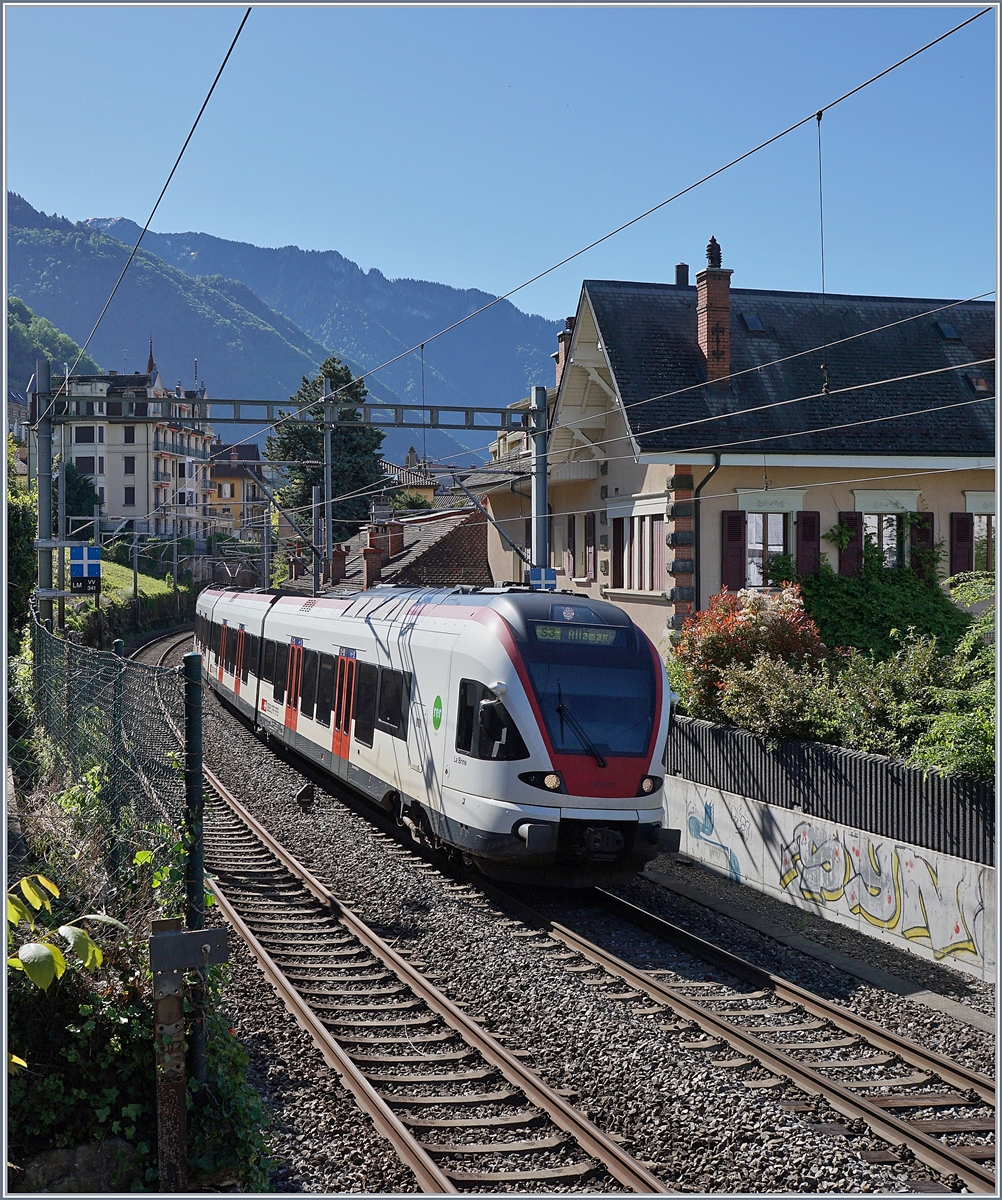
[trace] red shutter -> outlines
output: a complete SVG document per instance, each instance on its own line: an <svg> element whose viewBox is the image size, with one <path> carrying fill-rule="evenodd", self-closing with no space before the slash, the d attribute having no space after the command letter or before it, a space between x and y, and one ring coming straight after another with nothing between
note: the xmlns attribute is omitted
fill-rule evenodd
<svg viewBox="0 0 1002 1200"><path fill-rule="evenodd" d="M922 574L928 574L934 570L934 514L929 512L911 514L912 518L910 526L910 561L913 569Z"/></svg>
<svg viewBox="0 0 1002 1200"><path fill-rule="evenodd" d="M974 570L974 515L966 512L955 512L950 514L950 571L951 575Z"/></svg>
<svg viewBox="0 0 1002 1200"><path fill-rule="evenodd" d="M840 550L839 559L839 572L846 576L859 576L862 565L863 535L863 514L855 511L841 511L839 515L839 524L848 526L851 531L851 538L848 545L844 550Z"/></svg>
<svg viewBox="0 0 1002 1200"><path fill-rule="evenodd" d="M796 568L798 574L804 576L817 574L820 568L821 549L820 542L821 538L820 529L821 518L819 511L802 511L797 514L796 529Z"/></svg>
<svg viewBox="0 0 1002 1200"><path fill-rule="evenodd" d="M612 585L613 589L622 589L624 585L624 518L613 518Z"/></svg>
<svg viewBox="0 0 1002 1200"><path fill-rule="evenodd" d="M744 588L746 583L747 554L746 547L746 513L740 510L723 510L722 515L721 566L721 586L733 592Z"/></svg>

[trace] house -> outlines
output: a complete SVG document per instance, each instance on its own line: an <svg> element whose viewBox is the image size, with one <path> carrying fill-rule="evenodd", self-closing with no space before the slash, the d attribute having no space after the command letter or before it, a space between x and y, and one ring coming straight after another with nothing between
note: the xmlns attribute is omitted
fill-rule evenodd
<svg viewBox="0 0 1002 1200"><path fill-rule="evenodd" d="M7 432L19 446L26 441L26 432L28 417L27 397L23 391L8 387L7 394Z"/></svg>
<svg viewBox="0 0 1002 1200"><path fill-rule="evenodd" d="M269 501L263 486L263 476L259 449L256 444L244 443L229 445L217 440L211 447L210 488L208 505L215 529L234 533L238 536L244 533L260 539L265 517L269 510Z"/></svg>
<svg viewBox="0 0 1002 1200"><path fill-rule="evenodd" d="M335 547L331 571L327 575L325 587L352 591L365 590L379 583L410 587L489 587L493 583L487 549L487 522L482 513L470 506L441 511L422 512L414 516L392 520L372 520L350 542ZM309 554L304 552L297 562L297 577L283 587L311 592L313 579Z"/></svg>
<svg viewBox="0 0 1002 1200"><path fill-rule="evenodd" d="M548 392L550 552L560 587L616 601L657 642L722 589L765 586L769 560L780 555L800 574L816 572L823 558L844 575L859 571L863 538L873 538L889 565L908 563L916 550L942 544L941 574L994 565L994 303L735 289L718 244L711 238L705 267L690 285L687 264L679 264L672 284L585 280L575 314L558 336L556 387ZM488 472L467 479L508 535L523 548L529 540L531 446L526 433L514 430L497 438ZM492 528L488 549L495 579L521 579L522 563Z"/></svg>
<svg viewBox="0 0 1002 1200"><path fill-rule="evenodd" d="M204 382L197 389L167 388L154 361L151 341L146 373L52 376L53 405L53 459L60 455L93 481L105 517L126 523L125 528L163 536L206 537L210 530L208 458L213 432L206 419L209 410ZM37 441L33 430L29 442L29 475L36 477ZM34 379L27 388L34 402Z"/></svg>

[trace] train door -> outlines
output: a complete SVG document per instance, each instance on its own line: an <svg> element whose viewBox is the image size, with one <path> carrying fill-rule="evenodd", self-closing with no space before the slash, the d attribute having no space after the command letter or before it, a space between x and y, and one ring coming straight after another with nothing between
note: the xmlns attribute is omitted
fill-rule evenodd
<svg viewBox="0 0 1002 1200"><path fill-rule="evenodd" d="M299 696L302 672L303 656L303 639L293 638L289 651L285 703L285 716L284 723L287 728L293 731L297 730Z"/></svg>
<svg viewBox="0 0 1002 1200"><path fill-rule="evenodd" d="M412 771L420 773L426 784L430 781L432 768L431 751L426 723L426 710L423 704L411 702L408 713L407 746L408 762Z"/></svg>
<svg viewBox="0 0 1002 1200"><path fill-rule="evenodd" d="M334 704L333 737L332 750L337 759L347 760L350 750L351 726L354 704L356 657L345 655L342 650L336 661L336 675Z"/></svg>
<svg viewBox="0 0 1002 1200"><path fill-rule="evenodd" d="M227 633L230 632L225 621L223 621L220 633L220 642L217 660L218 676L218 682L222 683L227 640Z"/></svg>
<svg viewBox="0 0 1002 1200"><path fill-rule="evenodd" d="M246 639L245 628L242 624L237 634L234 676L234 695L239 698L243 659Z"/></svg>

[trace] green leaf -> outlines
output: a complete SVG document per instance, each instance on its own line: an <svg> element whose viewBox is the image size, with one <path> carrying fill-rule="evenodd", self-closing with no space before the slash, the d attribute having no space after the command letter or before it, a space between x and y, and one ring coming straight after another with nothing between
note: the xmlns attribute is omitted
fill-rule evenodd
<svg viewBox="0 0 1002 1200"><path fill-rule="evenodd" d="M43 991L47 991L56 977L56 960L53 954L53 947L43 943L29 943L21 947L17 956L22 964L22 968L30 980Z"/></svg>
<svg viewBox="0 0 1002 1200"><path fill-rule="evenodd" d="M128 928L124 923L106 914L102 914L88 913L77 919L82 920L93 920L116 927L127 932Z"/></svg>
<svg viewBox="0 0 1002 1200"><path fill-rule="evenodd" d="M59 927L59 933L70 945L73 950L82 961L86 969L93 971L99 968L103 960L103 953L98 945L85 930L73 925L64 925Z"/></svg>
<svg viewBox="0 0 1002 1200"><path fill-rule="evenodd" d="M24 970L24 965L17 956L8 958L7 962L9 967L22 971Z"/></svg>
<svg viewBox="0 0 1002 1200"><path fill-rule="evenodd" d="M34 923L31 911L15 893L7 892L7 920L10 925L15 926L23 919L30 927L34 930Z"/></svg>
<svg viewBox="0 0 1002 1200"><path fill-rule="evenodd" d="M143 865L151 862L154 856L152 851L146 850L139 850L134 856L133 865Z"/></svg>
<svg viewBox="0 0 1002 1200"><path fill-rule="evenodd" d="M54 961L56 977L60 979L65 972L67 964L64 956L58 947L49 943L45 943L48 947Z"/></svg>
<svg viewBox="0 0 1002 1200"><path fill-rule="evenodd" d="M44 905L48 911L52 911L47 897L43 891L33 882L31 877L24 877L19 882L20 888L24 896L36 911Z"/></svg>

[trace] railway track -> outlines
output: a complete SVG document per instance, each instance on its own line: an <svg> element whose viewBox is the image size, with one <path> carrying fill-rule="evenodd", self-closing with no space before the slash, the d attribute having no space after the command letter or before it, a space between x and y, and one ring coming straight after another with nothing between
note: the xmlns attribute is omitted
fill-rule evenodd
<svg viewBox="0 0 1002 1200"><path fill-rule="evenodd" d="M687 1049L707 1051L716 1070L759 1076L745 1081L748 1087L770 1087L789 1080L811 1099L784 1106L809 1115L820 1097L857 1128L822 1123L817 1130L835 1137L868 1129L889 1147L861 1152L869 1163L892 1163L910 1156L977 1193L995 1192L994 1145L972 1143L969 1136L994 1132L995 1081L893 1033L600 888L591 895L608 917L653 936L680 954L679 970L638 968L579 932L530 907L505 890L464 874L463 878L520 919L529 937L584 983L628 988L616 998L640 1001L676 1018L664 1031L677 1035ZM574 1139L567 1127L549 1117L552 1131L542 1137L522 1137L530 1123L488 1125L489 1107L514 1099L490 1098L474 1117L440 1119L441 1130L504 1129L507 1159L537 1154L560 1165L511 1170L464 1170L457 1152L462 1144L432 1133L426 1148L415 1131L435 1128L413 1124L426 1088L445 1083L465 1096L464 1109L489 1093L468 1090L499 1075L512 1085L499 1064L466 1040L449 1015L471 1024L451 1001L432 989L438 1008L411 985L423 980L414 967L368 931L388 960L352 928L355 918L298 863L278 858L268 870L286 872L290 896L308 897L310 905L293 925L297 935L282 943L280 910L255 928L281 898L257 881L228 900L222 885L219 904L247 941L301 1025L320 1021L311 1035L348 1084L353 1063L361 1078L348 1086L402 1155L415 1153L415 1146L393 1140L403 1130L450 1185L461 1187L583 1180L603 1168L593 1146L577 1141L577 1152L588 1157L569 1158ZM325 983L353 993L352 982L374 985L373 992L358 991L377 1007L411 1004L406 1020L418 1017L428 1025L385 1026L396 1033L413 1028L441 1036L424 1047L465 1056L446 1060L468 1069L440 1072L423 1067L440 1053L411 1057L417 1068L393 1064L369 1026L348 1026L330 1019ZM216 794L212 818L227 821L229 849L275 856L269 835L211 778ZM317 935L343 954L328 956L343 966L323 968L339 978L296 978L296 954ZM370 1093L415 1072L423 1081L402 1105ZM498 1157L498 1142L461 1143L484 1160ZM670 1190L649 1180L628 1182L609 1169L612 1178L631 1190ZM361 1062L359 1046L380 1050L375 1064ZM522 1088L517 1111L525 1112L535 1099ZM174 638L159 657L162 664L185 638ZM479 1030L510 1064L518 1059ZM441 1179L426 1179L414 1168L423 1185L442 1190ZM535 1103L535 1124L547 1120L545 1105ZM357 943L359 958L345 952ZM366 1076L365 1066L383 1068ZM518 1116L498 1109L492 1115ZM340 1005L353 997L337 995Z"/></svg>
<svg viewBox="0 0 1002 1200"><path fill-rule="evenodd" d="M211 886L225 919L239 932L286 1005L427 1192L452 1193L469 1188L506 1191L543 1183L648 1193L667 1193L668 1187L539 1078L370 928L283 848L210 771L206 773L206 864L213 876Z"/></svg>
<svg viewBox="0 0 1002 1200"><path fill-rule="evenodd" d="M811 1097L822 1097L840 1115L862 1123L889 1144L889 1150L862 1152L867 1162L894 1163L909 1154L942 1175L955 1176L972 1192L995 1193L995 1146L963 1141L965 1136L995 1131L995 1080L903 1038L854 1013L693 934L601 888L591 894L605 914L654 936L682 953L676 969L644 969L631 964L588 937L534 909L504 889L477 882L483 893L523 920L528 935L558 944L556 956L585 983L630 989L620 997L655 1001L679 1019L665 1030L679 1034L686 1048L707 1051L715 1068L741 1073L757 1064L773 1075L749 1080L748 1087L770 1087L788 1080ZM811 1113L815 1103L808 1101L785 1106L794 1111ZM837 1125L823 1131L838 1137L848 1131ZM711 969L693 971L699 963Z"/></svg>

